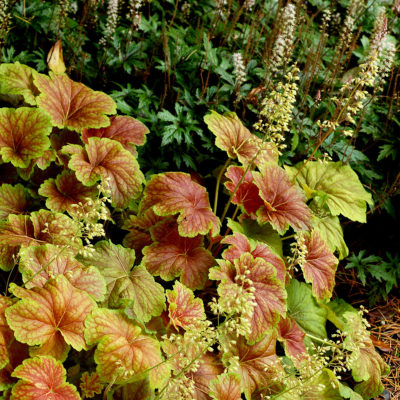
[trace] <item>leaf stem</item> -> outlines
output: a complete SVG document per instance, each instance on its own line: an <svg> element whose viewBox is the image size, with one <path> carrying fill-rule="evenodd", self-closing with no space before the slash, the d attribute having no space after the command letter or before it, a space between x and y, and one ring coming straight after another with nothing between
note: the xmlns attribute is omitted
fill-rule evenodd
<svg viewBox="0 0 400 400"><path fill-rule="evenodd" d="M215 215L217 211L218 198L219 194L219 188L220 184L223 174L229 165L231 161L231 157L230 159L229 157L221 169L218 175L216 185L214 202L214 206L213 211Z"/></svg>

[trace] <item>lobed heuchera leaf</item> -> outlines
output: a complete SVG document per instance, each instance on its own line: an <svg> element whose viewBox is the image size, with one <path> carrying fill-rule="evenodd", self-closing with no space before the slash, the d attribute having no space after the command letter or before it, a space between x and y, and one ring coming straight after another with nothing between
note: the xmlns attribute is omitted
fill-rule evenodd
<svg viewBox="0 0 400 400"><path fill-rule="evenodd" d="M81 381L80 386L81 392L85 399L86 398L90 398L95 396L95 394L99 394L102 392L104 384L101 383L99 375L95 372L89 374L86 370L82 375L81 377Z"/></svg>
<svg viewBox="0 0 400 400"><path fill-rule="evenodd" d="M115 116L110 118L110 125L106 127L97 129L84 129L82 133L82 140L88 145L88 138L92 137L107 138L112 139L121 143L125 149L132 153L135 157L137 154L135 145L139 146L144 144L146 139L146 135L149 131L147 127L142 123L134 118L127 116Z"/></svg>
<svg viewBox="0 0 400 400"><path fill-rule="evenodd" d="M144 197L141 204L142 213L152 206L156 215L163 216L179 214L178 220L179 234L185 237L194 237L200 234L205 235L210 231L212 236L218 235L220 224L219 219L212 213L209 202L207 193L204 187L193 181L189 175L181 172L169 172L157 175L154 175L148 183L144 192Z"/></svg>
<svg viewBox="0 0 400 400"><path fill-rule="evenodd" d="M42 356L28 359L15 369L12 375L20 380L13 386L11 400L79 400L80 398L75 386L66 382L66 372L61 362L54 359L53 357Z"/></svg>
<svg viewBox="0 0 400 400"><path fill-rule="evenodd" d="M278 152L273 148L271 144L264 143L256 136L249 131L242 123L235 113L231 112L224 115L221 115L214 111L204 117L204 119L210 130L216 135L216 146L222 150L226 151L229 157L235 159L237 157L242 164L249 164L257 154L257 156L254 161L258 166L265 162L273 161L276 162L278 158Z"/></svg>
<svg viewBox="0 0 400 400"><path fill-rule="evenodd" d="M322 239L329 247L332 252L337 251L339 260L340 260L348 256L349 252L348 248L344 240L342 228L340 222L339 217L327 215L328 216L314 217L313 220L314 229L318 231Z"/></svg>
<svg viewBox="0 0 400 400"><path fill-rule="evenodd" d="M46 207L55 212L62 212L67 211L70 215L74 215L76 212L76 208L72 206L79 203L86 204L89 199L94 199L97 192L96 188L83 185L80 181L78 181L73 171L65 170L54 179L51 178L42 183L38 192L42 196L47 197L46 202Z"/></svg>
<svg viewBox="0 0 400 400"><path fill-rule="evenodd" d="M325 327L327 319L327 310L319 306L312 294L312 291L310 287L304 283L300 282L293 278L287 288L287 298L288 314L300 327L305 333L309 333L322 339L327 337L326 329Z"/></svg>
<svg viewBox="0 0 400 400"><path fill-rule="evenodd" d="M11 298L0 295L0 391L14 382L11 374L15 367L21 363L25 358L29 357L28 346L19 342L15 339L13 330L9 326L6 319L5 314L6 309L14 304L14 302Z"/></svg>
<svg viewBox="0 0 400 400"><path fill-rule="evenodd" d="M143 248L151 244L152 240L150 232L150 228L160 221L164 219L164 217L161 217L155 214L152 208L150 208L141 215L133 215L129 216L129 219L125 219L121 228L130 232L124 237L123 241L123 245L130 248L134 249L137 257L141 259L142 251Z"/></svg>
<svg viewBox="0 0 400 400"><path fill-rule="evenodd" d="M250 400L253 392L258 388L267 388L276 384L273 380L275 375L282 371L282 368L275 350L276 344L276 336L272 334L266 336L258 342L250 346L244 337L240 336L237 340L236 345L232 347L232 351L224 354L222 359L225 365L229 366L232 357L238 357L238 361L239 365L235 371L240 377L241 382L240 386L244 393L247 400Z"/></svg>
<svg viewBox="0 0 400 400"><path fill-rule="evenodd" d="M76 260L65 248L61 248L50 244L28 247L21 250L19 267L25 287L28 289L35 287L44 287L48 280L59 275L64 275L71 284L76 288L85 291L92 296L96 301L100 301L104 299L106 288L105 281L98 269L92 266L86 268Z"/></svg>
<svg viewBox="0 0 400 400"><path fill-rule="evenodd" d="M33 83L33 77L36 73L35 70L25 65L16 62L11 64L0 64L0 93L10 95L19 95L23 96L25 102L30 105L36 105L36 101L35 97L40 93Z"/></svg>
<svg viewBox="0 0 400 400"><path fill-rule="evenodd" d="M181 327L185 329L195 326L198 321L206 319L203 301L199 298L195 298L193 292L178 281L176 281L173 290L167 290L166 294L169 306L168 309L168 313L170 320L175 328Z"/></svg>
<svg viewBox="0 0 400 400"><path fill-rule="evenodd" d="M35 167L36 166L43 170L48 168L52 162L56 160L56 153L53 149L45 150L41 156L31 159L29 165L25 168L17 168L18 174L21 178L28 181L34 171Z"/></svg>
<svg viewBox="0 0 400 400"><path fill-rule="evenodd" d="M285 169L291 177L296 176L296 180L301 187L305 190L308 198L313 198L316 203L321 207L325 205L329 210L333 216L342 215L354 221L366 222L366 203L372 205L372 199L371 194L364 189L357 175L350 166L341 164L343 162L329 162L321 163L316 161L305 164L301 163L293 167L286 166Z"/></svg>
<svg viewBox="0 0 400 400"><path fill-rule="evenodd" d="M329 249L325 242L321 238L317 231L313 230L310 235L305 235L305 244L307 248L307 253L305 261L301 266L306 282L311 283L314 296L320 301L325 299L330 300L335 283L335 275L338 263L338 260Z"/></svg>
<svg viewBox="0 0 400 400"><path fill-rule="evenodd" d="M390 369L375 349L369 334L363 322L361 317L358 313L345 311L342 316L345 321L345 326L343 330L345 337L343 344L344 348L348 350L352 353L350 357L350 366L354 380L359 383L355 386L355 391L361 394L365 398L374 398L382 393L384 387L381 381L381 376L389 373Z"/></svg>
<svg viewBox="0 0 400 400"><path fill-rule="evenodd" d="M160 222L151 229L151 232L154 243L143 249L144 258L142 262L150 273L154 275L158 275L165 280L171 280L180 275L181 282L190 289L202 289L207 279L209 268L216 263L210 252L203 247L203 238L199 234L195 237L181 237L178 231L178 227L175 221L170 219Z"/></svg>
<svg viewBox="0 0 400 400"><path fill-rule="evenodd" d="M227 236L220 242L222 243L231 245L223 252L222 257L226 260L232 262L236 259L239 259L243 253L250 253L255 258L260 257L275 267L278 279L283 283L285 283L286 275L286 266L283 260L275 254L263 243L256 243L253 247L247 237L241 233L235 232L233 235Z"/></svg>
<svg viewBox="0 0 400 400"><path fill-rule="evenodd" d="M108 126L110 122L106 114L116 114L116 105L112 98L101 92L93 91L82 83L74 82L66 75L55 74L50 72L50 77L42 74L36 74L34 78L34 83L38 88L41 93L37 98L37 102L38 106L49 114L54 125L60 128L66 128L80 132L85 128L99 128Z"/></svg>
<svg viewBox="0 0 400 400"><path fill-rule="evenodd" d="M52 129L49 117L43 111L36 108L21 107L17 109L5 108L0 109L0 154L5 162L10 162L16 167L24 168L28 167L31 160L42 155L50 146L50 141L48 137Z"/></svg>
<svg viewBox="0 0 400 400"><path fill-rule="evenodd" d="M165 307L165 297L163 287L155 281L151 274L141 265L133 268L135 257L134 250L128 249L120 245L115 245L108 241L101 241L95 244L95 253L93 257L82 261L87 265L93 265L99 269L106 282L107 289L106 298L110 307L119 307L123 299L133 300L132 309L137 319L143 322L148 322L152 316L159 316Z"/></svg>
<svg viewBox="0 0 400 400"><path fill-rule="evenodd" d="M255 183L260 190L260 195L265 204L257 211L258 221L260 223L270 222L273 227L282 235L290 225L295 231L308 229L310 225L311 215L311 210L306 206L304 196L296 186L291 183L287 174L282 168L275 164L265 164L260 173L254 171L253 175Z"/></svg>
<svg viewBox="0 0 400 400"><path fill-rule="evenodd" d="M133 323L124 315L122 310L112 310L103 308L94 310L92 314L87 318L86 322L85 337L89 345L98 344L94 357L97 364L97 371L101 378L105 382L113 382L116 384L123 384L132 379L135 375L149 371L150 381L153 388L162 386L169 377L169 369L162 359L159 342L149 336L143 334L141 328Z"/></svg>
<svg viewBox="0 0 400 400"><path fill-rule="evenodd" d="M306 354L306 349L304 341L305 333L298 325L293 318L288 317L286 318L281 318L278 325L278 339L283 342L284 347L286 355L296 362L301 360L302 354Z"/></svg>
<svg viewBox="0 0 400 400"><path fill-rule="evenodd" d="M222 260L217 260L219 266L215 267L210 270L210 279L222 281L218 287L218 293L221 298L232 298L233 293L237 293L237 290L232 291L233 287L236 283L235 277L238 275L244 276L246 271L246 282L242 284L243 290L248 290L250 286L254 288L254 300L255 304L253 314L251 320L251 331L247 338L251 344L259 340L275 327L279 320L280 316L285 316L286 312L286 293L283 283L276 278L276 270L271 263L267 262L261 258L254 258L252 254L248 253L243 253L239 259L234 259L233 262ZM250 285L249 281L253 282Z"/></svg>
<svg viewBox="0 0 400 400"><path fill-rule="evenodd" d="M15 337L21 342L40 347L31 349L31 355L49 355L63 361L66 357L70 346L79 351L87 348L83 335L85 319L95 307L95 303L87 293L73 287L62 274L55 278L48 281L42 289L37 287L28 290L10 283L10 291L21 300L6 310L6 316L8 324L14 331Z"/></svg>
<svg viewBox="0 0 400 400"><path fill-rule="evenodd" d="M210 382L210 390L209 394L213 400L241 400L241 395L240 376L236 374L232 373L225 373L218 376Z"/></svg>
<svg viewBox="0 0 400 400"><path fill-rule="evenodd" d="M29 202L28 197L29 199L28 191L20 184L13 186L9 184L4 184L0 186L0 219L5 219L11 214L22 214L26 212L28 208Z"/></svg>
<svg viewBox="0 0 400 400"><path fill-rule="evenodd" d="M232 198L232 203L241 205L249 216L256 218L256 211L265 204L259 195L259 189L254 182L252 172L248 171L239 186L239 183L243 176L245 171L242 167L230 166L225 174L225 176L230 180L224 183L226 187L232 194L236 188L235 194Z"/></svg>
<svg viewBox="0 0 400 400"><path fill-rule="evenodd" d="M85 186L92 186L100 179L110 188L113 205L123 208L133 199L137 197L141 191L141 184L144 183L144 177L139 168L137 160L129 151L125 150L119 142L106 138L95 138L88 138L88 143L84 148L78 145L67 145L63 147L63 152L72 155L68 165L76 174L76 176Z"/></svg>

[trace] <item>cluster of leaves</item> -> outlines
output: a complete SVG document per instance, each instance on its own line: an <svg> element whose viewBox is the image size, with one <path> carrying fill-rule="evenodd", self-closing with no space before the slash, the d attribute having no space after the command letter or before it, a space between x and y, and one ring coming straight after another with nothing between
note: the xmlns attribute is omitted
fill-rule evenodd
<svg viewBox="0 0 400 400"><path fill-rule="evenodd" d="M366 251L362 250L357 254L353 254L347 258L348 262L345 269L356 269L358 277L363 285L369 287L371 291L370 299L370 303L373 304L378 300L387 298L392 289L398 287L400 283L400 271L398 267L400 260L398 254L393 255L389 253L386 253L386 260L376 255L365 255Z"/></svg>
<svg viewBox="0 0 400 400"><path fill-rule="evenodd" d="M13 106L0 109L0 135L1 175L9 181L0 186L0 265L5 277L4 295L0 296L0 387L3 399L77 399L81 398L148 399L240 399L242 392L247 400L273 398L369 399L383 392L381 377L388 369L373 346L362 317L351 306L337 299L331 301L338 261L348 253L338 216L365 223L367 203L371 203L371 195L365 191L354 170L340 162L310 162L284 167L278 166L278 150L249 131L234 113L206 115L205 122L215 136L215 145L229 156L217 179L214 210L218 210L218 195L223 177L228 201L219 217L210 207L207 189L185 172L156 173L146 183L137 161L136 146L143 145L148 129L135 118L117 115L113 98L72 80L63 71L63 63L56 59L48 76L19 63L0 65L0 92ZM289 230L294 233L291 257L282 239ZM328 320L339 330L338 340L329 340ZM114 220L119 221L127 233L120 244ZM231 215L230 204L237 206Z"/></svg>

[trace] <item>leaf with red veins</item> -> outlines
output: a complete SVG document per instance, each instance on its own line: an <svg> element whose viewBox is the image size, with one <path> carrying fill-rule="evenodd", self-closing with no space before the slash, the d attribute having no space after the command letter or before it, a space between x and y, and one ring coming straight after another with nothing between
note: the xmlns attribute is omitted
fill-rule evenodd
<svg viewBox="0 0 400 400"><path fill-rule="evenodd" d="M232 262L223 260L217 260L219 266L215 267L210 270L210 279L222 281L218 287L218 293L220 297L227 298L233 285L237 285L235 278L239 275L244 276L246 270L246 281L241 285L244 291L249 291L250 287L254 287L254 300L255 304L251 321L251 331L247 338L251 344L259 340L276 326L280 317L286 315L286 293L283 283L276 278L276 270L271 263L267 262L261 258L255 258L249 253L244 253L237 259Z"/></svg>
<svg viewBox="0 0 400 400"><path fill-rule="evenodd" d="M203 302L200 298L195 298L193 292L176 280L173 290L167 290L166 294L169 305L169 317L175 328L181 327L185 329L195 325L200 320L206 319Z"/></svg>
<svg viewBox="0 0 400 400"><path fill-rule="evenodd" d="M81 377L81 381L80 386L81 392L85 399L86 398L90 398L95 396L95 394L101 394L104 384L101 383L99 375L95 372L89 374L86 370L82 375Z"/></svg>
<svg viewBox="0 0 400 400"><path fill-rule="evenodd" d="M86 322L85 337L89 345L98 344L94 356L97 367L97 372L104 382L114 382L114 384L125 384L135 375L149 371L150 381L153 388L161 388L169 377L169 368L162 360L159 342L151 337L142 333L142 329L136 325L124 315L122 310L112 310L103 308L94 310L92 314L87 318Z"/></svg>
<svg viewBox="0 0 400 400"><path fill-rule="evenodd" d="M133 302L132 310L138 320L144 323L149 321L151 317L160 315L165 308L165 297L163 287L155 281L153 276L149 273L143 265L133 267L135 259L135 254L133 250L125 248L120 245L115 245L108 241L101 241L95 244L95 251L94 256L82 261L87 265L93 265L98 268L106 282L107 288L106 299L109 307L120 307L126 298Z"/></svg>
<svg viewBox="0 0 400 400"><path fill-rule="evenodd" d="M181 172L168 172L158 175L154 175L147 184L141 206L142 213L152 206L156 215L163 216L175 215L179 213L178 221L179 231L179 235L186 237L194 237L199 234L206 235L209 231L213 237L219 232L220 222L218 218L213 214L211 210L207 193L204 187L193 181L189 175Z"/></svg>
<svg viewBox="0 0 400 400"><path fill-rule="evenodd" d="M225 174L225 176L230 180L224 183L231 194L235 189L238 186L238 188L235 193L232 199L233 203L243 206L247 214L255 218L257 210L265 204L259 195L259 189L254 183L251 171L248 171L239 186L238 185L239 183L243 176L245 171L242 167L230 166Z"/></svg>
<svg viewBox="0 0 400 400"><path fill-rule="evenodd" d="M233 159L238 158L241 163L245 165L252 161L255 156L269 161L276 161L278 157L278 153L270 146L262 143L261 139L251 133L242 123L235 113L231 112L224 115L221 115L214 111L204 117L204 121L216 137L216 146L222 150L226 151L229 157Z"/></svg>
<svg viewBox="0 0 400 400"><path fill-rule="evenodd" d="M13 166L23 168L28 167L32 159L39 157L50 147L50 141L48 137L52 129L49 117L45 112L36 108L21 107L17 109L7 108L0 109L0 155L4 162L11 162Z"/></svg>
<svg viewBox="0 0 400 400"><path fill-rule="evenodd" d="M79 400L80 398L75 386L66 382L66 371L61 362L47 356L41 356L28 359L15 369L12 375L20 380L13 386L11 400Z"/></svg>
<svg viewBox="0 0 400 400"><path fill-rule="evenodd" d="M33 83L33 76L37 74L35 70L25 65L16 62L11 64L5 63L0 65L0 93L13 96L21 95L26 103L33 106L36 105L36 96L40 93Z"/></svg>
<svg viewBox="0 0 400 400"><path fill-rule="evenodd" d="M240 336L236 341L236 345L231 347L231 351L224 354L222 360L227 367L234 356L238 358L239 367L234 371L240 376L241 382L241 387L247 400L250 400L252 394L256 389L269 387L275 385L274 377L283 371L279 358L276 354L276 339L275 335L266 335L258 342L253 345L249 345L244 337Z"/></svg>
<svg viewBox="0 0 400 400"><path fill-rule="evenodd" d="M105 295L106 287L104 279L96 267L85 267L80 263L65 249L49 244L39 246L33 246L22 249L20 255L21 256L19 267L25 287L28 289L35 287L44 287L48 280L59 275L64 275L71 284L76 288L85 291L92 296L97 301L102 301Z"/></svg>
<svg viewBox="0 0 400 400"><path fill-rule="evenodd" d="M143 249L144 258L142 262L150 273L154 275L158 275L163 279L169 281L179 276L182 283L190 289L202 289L206 283L209 268L215 265L215 261L210 252L203 247L203 237L199 235L195 237L184 237L180 236L175 220L168 219L159 223L152 228L151 232L154 243Z"/></svg>
<svg viewBox="0 0 400 400"><path fill-rule="evenodd" d="M187 373L187 377L194 382L194 395L193 400L210 400L208 393L210 389L210 385L211 381L215 379L219 375L223 372L223 368L220 361L213 353L207 353L202 355L199 359L199 368L194 372Z"/></svg>
<svg viewBox="0 0 400 400"><path fill-rule="evenodd" d="M145 125L136 119L128 116L115 116L110 118L110 125L106 127L98 129L84 129L82 133L82 140L87 144L90 137L108 138L120 142L127 151L131 152L135 157L137 154L135 145L139 146L144 144L146 140L146 135L149 131Z"/></svg>
<svg viewBox="0 0 400 400"><path fill-rule="evenodd" d="M95 302L86 292L79 290L72 286L64 276L60 275L54 279L49 280L43 288L36 287L28 290L10 283L10 292L21 300L6 310L6 316L8 324L14 331L16 339L31 346L40 346L31 350L31 355L49 355L62 361L66 359L70 346L79 351L87 348L83 335L85 318L91 313L95 306Z"/></svg>
<svg viewBox="0 0 400 400"><path fill-rule="evenodd" d="M228 244L232 245L222 253L222 257L226 260L233 262L235 259L239 259L243 253L250 253L255 258L259 257L263 259L274 266L277 272L277 278L283 283L285 282L286 272L286 266L283 260L269 249L268 246L258 242L253 250L247 237L239 232L235 232L233 235L227 236L220 243Z"/></svg>
<svg viewBox="0 0 400 400"><path fill-rule="evenodd" d="M218 376L210 382L210 390L209 394L213 400L241 400L241 395L240 376L236 374L232 373L225 373Z"/></svg>
<svg viewBox="0 0 400 400"><path fill-rule="evenodd" d="M282 235L288 229L289 225L296 231L309 229L311 218L311 211L307 206L305 202L305 197L302 193L290 180L286 172L280 166L273 164L266 164L260 173L254 171L253 175L255 183L260 190L260 195L264 202L264 206L257 211L258 221L260 223L270 222L273 227Z"/></svg>
<svg viewBox="0 0 400 400"><path fill-rule="evenodd" d="M134 198L140 194L142 184L145 180L136 159L131 153L124 149L119 142L106 138L89 138L88 143L84 148L78 145L67 145L63 147L63 152L71 154L71 158L68 165L76 173L76 177L86 186L93 186L100 178L105 184L109 184L111 192L111 196L114 206L123 208Z"/></svg>
<svg viewBox="0 0 400 400"><path fill-rule="evenodd" d="M151 244L152 240L150 232L150 228L160 221L164 219L164 217L157 216L154 212L152 208L150 208L141 215L132 215L128 217L130 218L124 220L122 227L122 229L130 231L124 238L123 241L123 245L130 248L134 249L137 257L141 259L142 251L143 248Z"/></svg>
<svg viewBox="0 0 400 400"><path fill-rule="evenodd" d="M71 215L75 215L77 210L72 206L79 203L86 204L89 199L94 199L97 192L96 188L83 185L80 181L78 181L73 171L64 170L63 172L56 177L56 179L49 178L43 183L41 185L38 192L41 196L47 197L46 203L46 207L55 212L62 212L66 211Z"/></svg>
<svg viewBox="0 0 400 400"><path fill-rule="evenodd" d="M315 297L319 300L330 300L335 283L335 275L338 263L338 259L333 254L327 245L322 239L318 231L313 230L311 235L305 235L305 243L307 247L307 253L306 260L302 268L305 280L307 282L312 284L312 291Z"/></svg>
<svg viewBox="0 0 400 400"><path fill-rule="evenodd" d="M305 333L297 324L292 318L288 317L286 318L281 318L278 325L278 339L283 342L284 347L286 355L291 358L295 361L300 361L302 357L306 352L305 343L304 344Z"/></svg>
<svg viewBox="0 0 400 400"><path fill-rule="evenodd" d="M47 112L50 116L54 125L60 128L67 128L79 132L84 128L99 128L108 126L110 122L106 114L116 114L116 105L111 97L102 92L94 91L83 84L72 81L66 74L62 75L50 73L50 77L42 74L36 74L33 81L41 93L37 98L38 107Z"/></svg>
<svg viewBox="0 0 400 400"><path fill-rule="evenodd" d="M12 246L8 246L3 244L0 244L0 269L4 270L5 271L9 271L11 270L17 265L18 261L18 257L19 247ZM1 227L1 222L0 225Z"/></svg>
<svg viewBox="0 0 400 400"><path fill-rule="evenodd" d="M4 388L10 384L14 383L11 374L17 365L21 364L23 360L29 356L28 346L15 340L14 333L8 324L5 316L5 312L7 308L12 306L15 302L10 298L0 295L0 390Z"/></svg>
<svg viewBox="0 0 400 400"><path fill-rule="evenodd" d="M20 184L13 186L9 184L4 184L0 186L0 219L5 219L11 214L22 214L26 212L28 208L29 202L28 197L29 199L28 191Z"/></svg>
<svg viewBox="0 0 400 400"><path fill-rule="evenodd" d="M11 248L23 245L23 246L27 246L31 244L41 244L34 238L34 230L33 225L28 215L18 215L10 214L6 220L0 221L0 249Z"/></svg>

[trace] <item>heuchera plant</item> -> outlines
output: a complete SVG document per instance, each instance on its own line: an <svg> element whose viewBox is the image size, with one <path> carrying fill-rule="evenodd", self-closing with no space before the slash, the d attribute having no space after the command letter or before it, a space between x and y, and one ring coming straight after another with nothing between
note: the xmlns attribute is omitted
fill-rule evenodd
<svg viewBox="0 0 400 400"><path fill-rule="evenodd" d="M116 105L109 96L73 81L57 67L47 76L19 63L0 65L0 93L14 106L0 109L0 145L2 184L0 188L0 268L9 274L0 301L0 387L3 399L196 399L201 400L272 399L368 399L382 393L381 377L388 369L375 349L366 328L367 324L361 313L340 299L331 300L338 261L348 254L338 216L365 223L367 203L372 202L352 168L339 162L311 161L283 167L278 164L278 152L273 145L251 133L233 112L223 115L211 111L204 120L215 136L216 146L227 153L227 163L220 169L215 190L214 210L210 206L207 189L185 172L170 172L154 175L147 183L138 165L136 147L144 144L148 128L132 117L116 115ZM117 224L127 232L123 240L113 233ZM228 200L225 207L217 202L223 196Z"/></svg>

